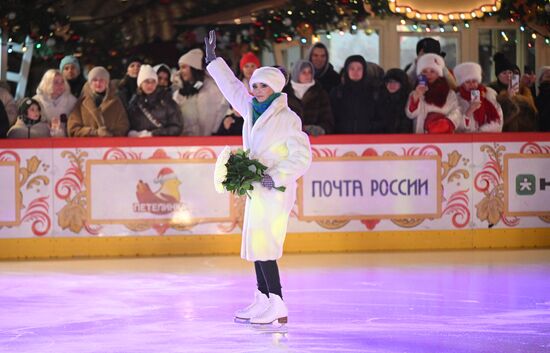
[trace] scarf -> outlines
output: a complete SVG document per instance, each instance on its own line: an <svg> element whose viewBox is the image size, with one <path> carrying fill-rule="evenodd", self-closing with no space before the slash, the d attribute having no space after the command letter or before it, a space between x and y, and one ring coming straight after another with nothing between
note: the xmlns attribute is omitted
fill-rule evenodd
<svg viewBox="0 0 550 353"><path fill-rule="evenodd" d="M281 95L281 93L274 93L264 101L262 102L258 102L256 98L253 98L252 103L253 113L252 126L255 126L254 125L261 115L266 111L273 101Z"/></svg>
<svg viewBox="0 0 550 353"><path fill-rule="evenodd" d="M94 102L95 106L98 107L99 107L105 98L106 96L106 91L105 91L101 93L99 93L93 92L92 95Z"/></svg>
<svg viewBox="0 0 550 353"><path fill-rule="evenodd" d="M425 94L425 99L426 103L434 105L439 107L443 107L446 103L448 94L450 90L449 84L445 78L439 77L433 82L428 84L428 90Z"/></svg>
<svg viewBox="0 0 550 353"><path fill-rule="evenodd" d="M498 122L500 119L498 112L494 106L490 101L486 99L486 94L487 90L486 87L480 84L477 89L480 91L480 97L481 107L474 112L474 118L478 125L480 126L494 122ZM464 89L463 86L460 86L459 91L460 96L469 103L471 100L471 92Z"/></svg>
<svg viewBox="0 0 550 353"><path fill-rule="evenodd" d="M294 95L301 101L304 95L310 87L311 88L315 83L314 79L311 82L307 83L299 83L292 80L291 79L291 83L294 93Z"/></svg>

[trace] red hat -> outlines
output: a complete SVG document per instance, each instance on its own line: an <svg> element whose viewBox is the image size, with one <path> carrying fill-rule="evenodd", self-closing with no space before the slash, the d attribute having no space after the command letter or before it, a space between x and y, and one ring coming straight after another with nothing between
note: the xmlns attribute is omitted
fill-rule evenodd
<svg viewBox="0 0 550 353"><path fill-rule="evenodd" d="M258 58L254 53L250 52L246 52L242 57L240 61L240 69L242 70L245 64L250 63L254 63L259 69L260 65L260 62Z"/></svg>
<svg viewBox="0 0 550 353"><path fill-rule="evenodd" d="M159 171L159 172L155 181L156 183L160 183L170 179L177 179L177 177L173 170L171 168L165 167Z"/></svg>

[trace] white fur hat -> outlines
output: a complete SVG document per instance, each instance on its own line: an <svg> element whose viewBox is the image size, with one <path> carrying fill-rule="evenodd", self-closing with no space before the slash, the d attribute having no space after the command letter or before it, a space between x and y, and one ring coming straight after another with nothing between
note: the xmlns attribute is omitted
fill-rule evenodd
<svg viewBox="0 0 550 353"><path fill-rule="evenodd" d="M543 66L539 68L539 71L537 77L537 84L541 85L541 79L543 75L546 71L550 70L550 66Z"/></svg>
<svg viewBox="0 0 550 353"><path fill-rule="evenodd" d="M198 70L203 70L202 64L203 60L203 53L200 49L196 48L198 49L193 49L189 51L185 54L180 57L178 61L178 65L186 64Z"/></svg>
<svg viewBox="0 0 550 353"><path fill-rule="evenodd" d="M475 80L479 83L483 82L482 81L482 69L480 65L476 63L472 62L466 62L458 65L454 68L453 72L456 78L458 86L461 86L465 82L471 80Z"/></svg>
<svg viewBox="0 0 550 353"><path fill-rule="evenodd" d="M255 70L252 75L249 82L251 90L254 83L263 83L267 85L276 93L281 92L286 82L285 76L283 74L279 69L273 67L269 67L265 66L267 67L262 67Z"/></svg>
<svg viewBox="0 0 550 353"><path fill-rule="evenodd" d="M417 65L416 69L417 75L420 75L423 70L427 68L430 68L436 71L439 77L443 77L443 70L445 66L444 60L441 56L432 53L428 53L421 56L417 61Z"/></svg>
<svg viewBox="0 0 550 353"><path fill-rule="evenodd" d="M148 79L152 79L158 82L158 78L156 72L150 65L144 64L145 65L141 65L137 78L137 83L138 87L141 86L142 82Z"/></svg>

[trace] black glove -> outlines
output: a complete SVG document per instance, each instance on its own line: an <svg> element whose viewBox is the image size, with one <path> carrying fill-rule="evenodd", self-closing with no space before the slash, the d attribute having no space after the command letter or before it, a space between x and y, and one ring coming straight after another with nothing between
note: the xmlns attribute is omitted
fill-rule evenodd
<svg viewBox="0 0 550 353"><path fill-rule="evenodd" d="M214 30L210 30L209 35L209 36L204 38L205 44L205 60L207 66L210 62L211 62L216 59L215 51L216 45L216 35Z"/></svg>
<svg viewBox="0 0 550 353"><path fill-rule="evenodd" d="M269 190L270 190L275 186L272 177L269 175L265 174L262 178L261 181L261 185Z"/></svg>

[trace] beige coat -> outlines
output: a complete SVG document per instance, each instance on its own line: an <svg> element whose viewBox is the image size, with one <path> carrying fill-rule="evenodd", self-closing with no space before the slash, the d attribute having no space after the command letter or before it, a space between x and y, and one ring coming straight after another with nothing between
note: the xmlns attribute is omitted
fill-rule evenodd
<svg viewBox="0 0 550 353"><path fill-rule="evenodd" d="M252 97L241 81L236 78L223 59L218 58L208 65L207 69L228 101L244 118L243 133L243 149L250 149L250 157L258 160L268 167L267 172L273 179L276 186L286 186L286 191L269 190L256 183L250 197L246 202L242 235L241 257L249 261L258 261L275 260L281 257L290 213L296 200L297 181L309 168L312 157L309 138L302 130L301 119L287 106L287 97L284 93L273 101L252 127Z"/></svg>
<svg viewBox="0 0 550 353"><path fill-rule="evenodd" d="M90 86L86 83L83 88L81 97L78 100L69 118L67 130L70 137L75 137L98 136L98 129L105 126L109 132L114 136L126 136L129 129L129 123L126 111L119 97L115 95L115 91L112 86L107 89L106 95L99 107L96 107Z"/></svg>

